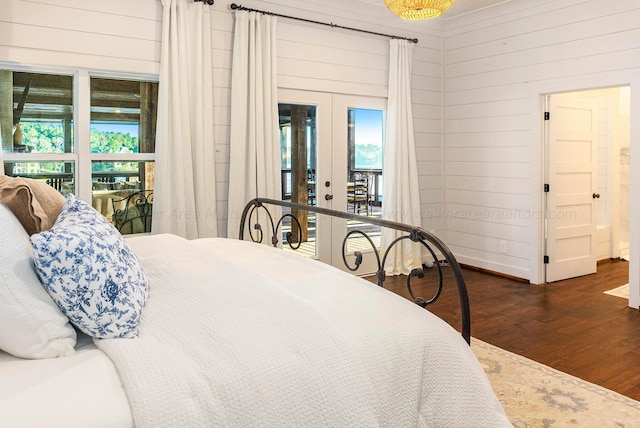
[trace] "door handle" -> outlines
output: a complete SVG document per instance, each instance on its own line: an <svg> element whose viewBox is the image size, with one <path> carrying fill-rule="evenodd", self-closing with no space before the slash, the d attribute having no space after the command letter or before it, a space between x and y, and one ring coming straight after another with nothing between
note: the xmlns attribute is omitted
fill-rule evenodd
<svg viewBox="0 0 640 428"><path fill-rule="evenodd" d="M333 195L331 194L325 194L324 198L328 201L333 199Z"/></svg>
<svg viewBox="0 0 640 428"><path fill-rule="evenodd" d="M595 199L596 199L600 198L600 194L597 193L593 193L592 197Z"/></svg>

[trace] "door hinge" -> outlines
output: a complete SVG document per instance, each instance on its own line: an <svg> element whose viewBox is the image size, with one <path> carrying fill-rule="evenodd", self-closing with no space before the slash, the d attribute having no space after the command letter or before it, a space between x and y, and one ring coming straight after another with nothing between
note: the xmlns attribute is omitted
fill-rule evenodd
<svg viewBox="0 0 640 428"><path fill-rule="evenodd" d="M548 255L544 255L543 260L544 264L549 264L549 257Z"/></svg>
<svg viewBox="0 0 640 428"><path fill-rule="evenodd" d="M544 120L550 120L550 112L544 112Z"/></svg>
<svg viewBox="0 0 640 428"><path fill-rule="evenodd" d="M545 183L544 186L544 192L547 193L550 191L550 185Z"/></svg>

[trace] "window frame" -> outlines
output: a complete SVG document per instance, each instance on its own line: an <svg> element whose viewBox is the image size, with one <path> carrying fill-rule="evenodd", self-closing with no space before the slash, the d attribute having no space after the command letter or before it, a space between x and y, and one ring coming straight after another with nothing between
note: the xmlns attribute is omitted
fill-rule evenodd
<svg viewBox="0 0 640 428"><path fill-rule="evenodd" d="M90 143L91 93L90 85L92 77L99 78L154 82L159 82L159 75L154 75L139 73L129 73L72 68L65 68L30 66L4 62L0 61L0 69L9 70L13 72L25 72L71 76L73 80L73 133L74 141L72 153L31 153L1 152L1 157L3 164L7 162L73 162L75 171L74 192L79 198L91 206L92 200L92 165L93 161L117 162L121 161L144 162L156 162L156 153L91 153Z"/></svg>

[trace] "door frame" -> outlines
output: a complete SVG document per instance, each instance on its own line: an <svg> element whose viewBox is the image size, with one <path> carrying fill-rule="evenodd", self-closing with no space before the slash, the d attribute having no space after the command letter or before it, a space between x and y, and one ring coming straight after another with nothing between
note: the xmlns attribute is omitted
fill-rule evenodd
<svg viewBox="0 0 640 428"><path fill-rule="evenodd" d="M531 162L531 205L532 215L537 213L531 226L530 282L534 284L544 283L544 219L542 215L544 208L544 160L546 155L544 145L544 100L546 95L556 93L589 90L611 87L631 86L631 112L640 112L640 72L621 71L623 72L604 73L595 77L583 78L563 78L528 84L530 120ZM637 310L640 306L640 222L630 224L630 249L632 257L629 263L629 279L630 285L629 306ZM630 218L640 218L640 189L632 189L630 196ZM630 162L631 182L640 182L640 156L632 154ZM640 143L640 122L631 120L630 129L632 145ZM640 152L640 146L631 150Z"/></svg>

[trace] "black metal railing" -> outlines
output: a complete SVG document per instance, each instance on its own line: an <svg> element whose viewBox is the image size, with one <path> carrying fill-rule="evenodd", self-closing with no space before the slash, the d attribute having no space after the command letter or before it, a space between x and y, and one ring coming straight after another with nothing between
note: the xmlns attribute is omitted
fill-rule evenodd
<svg viewBox="0 0 640 428"><path fill-rule="evenodd" d="M248 231L250 239L255 242L262 242L265 236L264 228L257 220L257 214L260 209L264 210L269 223L272 245L278 247L280 233L283 222L286 218L291 218L291 230L285 234L286 243L293 249L298 249L301 243L295 238L302 229L298 219L288 212L276 221L265 205L272 205L324 215L351 220L396 230L406 233L395 239L384 251L382 256L373 241L366 233L359 230L353 230L347 233L342 243L342 257L346 267L351 271L357 271L362 262L363 254L359 251L354 251L355 265L350 265L347 259L347 239L353 235L360 235L367 239L377 259L377 284L383 288L386 277L384 269L390 250L401 241L408 240L421 245L429 252L433 259L438 272L438 286L433 296L428 299L415 296L410 282L414 278L424 276L425 265L414 268L407 277L407 286L409 293L416 304L424 308L437 300L443 290L444 278L443 265L449 265L456 283L460 306L461 316L461 334L468 344L471 336L470 325L470 314L468 293L461 268L450 249L435 235L419 227L404 224L374 217L363 216L315 206L304 205L285 201L262 198L257 198L248 202L243 211L240 225L239 238L244 239L245 231ZM298 233L293 232L295 227Z"/></svg>
<svg viewBox="0 0 640 428"><path fill-rule="evenodd" d="M9 176L40 180L45 182L57 190L63 193L74 192L74 184L75 174L71 172L39 172L37 173L13 173ZM92 175L93 186L94 190L104 184L105 188L120 188L125 183L139 187L140 183L136 181L129 181L133 178L139 177L139 172L135 171L104 171L102 172L93 172Z"/></svg>

